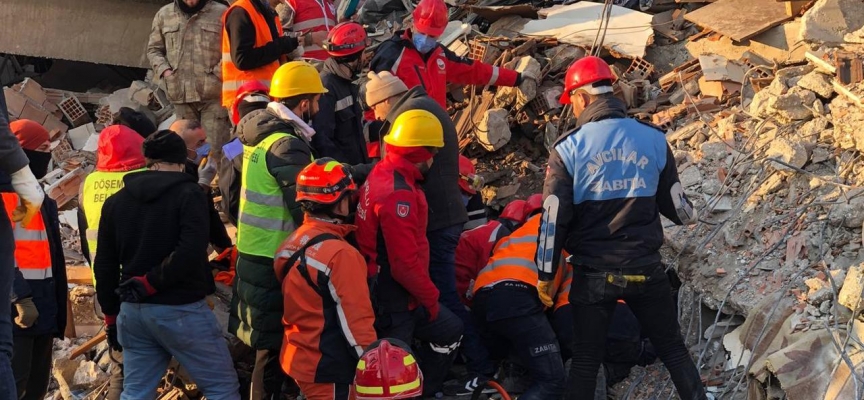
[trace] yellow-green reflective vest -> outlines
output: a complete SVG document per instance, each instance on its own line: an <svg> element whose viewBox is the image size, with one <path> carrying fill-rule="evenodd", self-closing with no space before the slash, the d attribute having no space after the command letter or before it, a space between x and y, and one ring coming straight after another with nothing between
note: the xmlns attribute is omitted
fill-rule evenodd
<svg viewBox="0 0 864 400"><path fill-rule="evenodd" d="M142 171L146 169L136 169L138 170L116 172L94 171L87 176L84 182L81 194L80 204L83 208L87 223L86 238L88 244L91 263L95 263L95 259L97 247L98 229L103 206L107 198L119 191L124 186L123 177L127 174Z"/></svg>

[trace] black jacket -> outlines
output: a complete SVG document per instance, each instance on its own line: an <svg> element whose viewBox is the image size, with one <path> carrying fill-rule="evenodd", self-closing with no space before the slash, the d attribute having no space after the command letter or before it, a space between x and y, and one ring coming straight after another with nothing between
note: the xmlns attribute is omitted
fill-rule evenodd
<svg viewBox="0 0 864 400"><path fill-rule="evenodd" d="M13 299L31 297L39 313L39 317L33 326L24 330L13 323L13 331L15 336L31 336L52 334L57 338L62 338L64 333L66 324L67 280L65 265L65 259L60 232L58 209L55 201L46 196L41 207L41 215L46 228L51 256L52 278L41 280L26 280L17 269L13 285ZM14 192L9 176L0 171L0 192L7 193ZM16 316L13 310L12 318Z"/></svg>
<svg viewBox="0 0 864 400"><path fill-rule="evenodd" d="M358 100L359 92L357 85L350 81L337 75L332 69L332 64L325 63L324 70L321 74L321 80L328 93L323 94L319 101L319 110L313 119L313 126L316 132L312 139L312 143L319 157L330 157L342 163L346 163L352 165L369 163L362 123L363 114Z"/></svg>
<svg viewBox="0 0 864 400"><path fill-rule="evenodd" d="M205 195L192 176L183 172L142 171L124 176L124 188L105 201L98 233L99 250L96 256L94 274L97 281L97 296L104 313L108 315L117 315L120 309L120 301L115 291L121 281L144 275L157 292L144 299L144 303L175 305L197 302L216 289L207 260L209 221Z"/></svg>
<svg viewBox="0 0 864 400"><path fill-rule="evenodd" d="M209 217L209 239L211 244L216 247L223 248L231 247L233 244L230 238L218 212L215 207L212 195L209 189L205 192ZM198 169L195 164L187 160L186 165L186 173L193 177L198 182Z"/></svg>
<svg viewBox="0 0 864 400"><path fill-rule="evenodd" d="M457 132L452 120L445 110L433 99L427 95L422 86L416 86L408 91L394 104L386 117L381 136L385 136L384 132L389 132L390 126L401 113L409 110L416 109L426 110L437 116L443 125L445 146L436 153L433 164L422 185L425 193L429 208L429 214L427 232L433 231L455 225L461 226L468 221L467 211L463 204L461 192L458 183L459 179L458 162L459 153Z"/></svg>
<svg viewBox="0 0 864 400"><path fill-rule="evenodd" d="M252 3L267 22L272 36L275 40L260 47L255 47L255 27L248 14L243 8L237 7L230 10L225 21L225 30L229 38L231 59L238 69L246 71L256 69L278 60L281 56L293 52L298 46L298 41L295 37L279 36L275 21L276 14L274 10L260 0L253 0Z"/></svg>
<svg viewBox="0 0 864 400"><path fill-rule="evenodd" d="M550 154L544 186L544 199L551 195L557 196L560 202L557 214L553 267L557 266L558 256L564 248L572 255L573 263L601 269L624 268L636 269L658 263L662 260L659 251L664 239L660 213L677 224L682 223L675 210L670 189L679 180L675 160L663 133L653 126L628 118L625 103L613 97L604 97L588 106L578 118L576 129L561 136L555 144ZM554 269L552 275L541 272L541 280L551 280L554 276Z"/></svg>

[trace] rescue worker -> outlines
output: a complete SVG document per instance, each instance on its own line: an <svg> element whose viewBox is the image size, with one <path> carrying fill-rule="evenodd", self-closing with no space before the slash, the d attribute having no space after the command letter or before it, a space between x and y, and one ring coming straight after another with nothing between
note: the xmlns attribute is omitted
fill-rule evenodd
<svg viewBox="0 0 864 400"><path fill-rule="evenodd" d="M107 199L123 187L123 178L127 173L145 170L145 160L141 149L143 144L144 138L128 127L120 125L113 125L105 128L100 134L97 146L97 163L94 171L88 174L81 186L79 193L80 206L78 212L79 231L81 236L82 253L92 269L94 264L97 247L97 238L102 206Z"/></svg>
<svg viewBox="0 0 864 400"><path fill-rule="evenodd" d="M506 358L511 349L528 372L533 384L518 398L526 400L543 399L558 399L564 396L566 375L562 355L562 348L554 329L545 313L545 308L553 306L542 304L537 294L538 271L534 259L537 249L537 239L541 216L537 214L529 219L509 236L496 244L488 263L479 273L474 286L472 311L476 319L483 342L498 359ZM554 284L559 285L565 278L565 268L560 268Z"/></svg>
<svg viewBox="0 0 864 400"><path fill-rule="evenodd" d="M255 110L265 109L271 100L268 94L270 88L257 81L251 81L244 84L238 89L237 96L231 107L231 121L234 126L233 139L223 146L223 158L218 165L220 178L218 183L222 199L221 206L229 222L236 226L238 225L237 219L239 211L240 187L242 168L242 160L243 146L236 134L237 128L241 118Z"/></svg>
<svg viewBox="0 0 864 400"><path fill-rule="evenodd" d="M107 198L119 191L124 185L123 177L128 174L145 170L146 162L142 152L143 136L125 125L112 125L104 129L99 136L97 147L97 161L95 170L86 177L79 191L78 221L82 253L92 269L94 265L97 246L98 229L102 213L102 208ZM122 354L117 339L116 324L108 324L109 320L99 311L98 315L102 316L106 325L109 347L114 351L111 358L112 364L107 396L107 400L120 400L123 388Z"/></svg>
<svg viewBox="0 0 864 400"><path fill-rule="evenodd" d="M174 107L177 118L201 121L211 146L210 160L217 161L221 158L221 147L229 140L230 126L226 110L221 103L222 73L222 52L219 47L222 31L222 17L228 7L216 0L174 0L172 4L165 5L157 13L154 18L147 48L147 55L155 76L164 81L167 97Z"/></svg>
<svg viewBox="0 0 864 400"><path fill-rule="evenodd" d="M209 218L209 241L216 253L221 253L233 245L214 203L210 184L213 175L209 170L212 164L204 160L195 160L199 155L198 150L206 145L207 138L204 129L200 122L193 120L181 120L174 121L169 129L179 135L183 140L187 150L187 158L185 164L185 172L194 178L205 193Z"/></svg>
<svg viewBox="0 0 864 400"><path fill-rule="evenodd" d="M487 223L488 221L486 210L482 197L478 191L483 187L484 183L483 178L476 174L476 170L472 162L466 156L459 154L459 185L462 196L463 204L466 208L468 220L463 226L462 231L476 228Z"/></svg>
<svg viewBox="0 0 864 400"><path fill-rule="evenodd" d="M321 45L326 37L326 33L320 32L305 34L299 38L292 35L284 35L282 26L273 8L283 0L237 0L231 5L223 16L222 53L222 105L228 109L236 99L238 90L245 82L256 81L270 87L270 81L281 64L287 61L287 55L297 50L299 46Z"/></svg>
<svg viewBox="0 0 864 400"><path fill-rule="evenodd" d="M519 86L526 77L515 71L490 65L459 56L437 42L443 33L449 20L447 6L443 0L421 0L413 12L413 27L409 30L395 32L392 38L381 44L376 51L371 61L371 70L375 72L388 71L401 79L410 88L422 85L431 97L446 109L447 84L476 85Z"/></svg>
<svg viewBox="0 0 864 400"><path fill-rule="evenodd" d="M42 204L40 213L36 214L29 224L15 223L14 228L16 241L15 256L17 267L13 293L15 313L14 318L14 353L12 359L12 368L17 388L17 399L43 399L47 392L51 374L51 364L54 338L62 339L66 325L67 289L65 261L60 233L57 203L47 197ZM10 127L30 161L29 167L36 179L45 177L51 159L49 133L42 125L30 120L18 120L11 123ZM7 216L11 217L19 199L12 186L8 175L0 172L0 189Z"/></svg>
<svg viewBox="0 0 864 400"><path fill-rule="evenodd" d="M351 195L358 189L346 168L332 158L321 158L304 168L297 177L297 200L304 211L305 221L280 247L275 260L275 273L281 283L284 300L284 339L280 358L283 370L297 382L307 400L347 400L351 392L356 364L366 348L377 339L373 324L375 319L367 285L357 283L366 281L367 274L366 264L361 254L344 239L355 230L354 226L344 223L351 212Z"/></svg>
<svg viewBox="0 0 864 400"><path fill-rule="evenodd" d="M322 33L326 34L337 25L336 10L333 1L329 0L286 0L285 3L288 7L286 16L280 20L284 28L288 28L297 35L301 35L311 33ZM325 61L329 56L327 51L319 44L304 45L303 58L321 61Z"/></svg>
<svg viewBox="0 0 864 400"><path fill-rule="evenodd" d="M682 339L672 298L671 289L659 251L664 239L660 213L678 225L696 223L696 212L682 190L672 152L662 131L627 116L626 105L612 94L615 77L607 64L598 57L585 57L574 62L567 71L561 103L572 104L577 128L559 138L551 152L544 187L544 219L538 240L537 264L540 268L539 294L543 302L549 304L556 288L552 283L562 249L571 254L568 261L575 269L569 298L573 309L575 332L574 353L570 377L569 399L593 399L596 373L603 358L609 319L619 297L628 304L668 370L681 398L689 400L705 399L706 395L700 376Z"/></svg>
<svg viewBox="0 0 864 400"><path fill-rule="evenodd" d="M327 91L321 83L317 69L305 62L295 61L281 65L273 77L269 95L274 99L265 110L256 110L245 116L238 125L237 132L244 149L236 246L238 253L228 331L256 350L256 361L252 376L251 399L258 399L279 396L285 376L279 364L279 352L282 346L283 330L281 321L283 314L283 302L279 283L273 269L273 260L279 246L303 221L303 213L296 201L296 179L299 172L314 159L310 141L315 132L309 125L317 110L320 96Z"/></svg>
<svg viewBox="0 0 864 400"><path fill-rule="evenodd" d="M172 131L162 130L148 137L142 145L149 170L123 176L124 187L105 201L98 233L99 249L95 261L96 291L108 325L116 325L119 337L108 342L118 341L123 350L124 388L122 399L143 399L155 397L157 387L172 356L182 365L206 397L212 399L240 399L236 372L218 323L205 298L215 290L213 278L207 266L207 216L205 196L194 179L183 171L187 151L181 138Z"/></svg>
<svg viewBox="0 0 864 400"><path fill-rule="evenodd" d="M366 349L357 365L354 381L357 400L377 400L410 399L418 397L422 394L424 377L420 369L409 345L397 339L389 338L379 340L373 343Z"/></svg>
<svg viewBox="0 0 864 400"><path fill-rule="evenodd" d="M363 132L363 116L359 101L359 88L354 82L364 66L362 62L367 37L364 28L355 22L344 22L331 29L324 47L331 58L325 59L321 79L328 92L321 97L318 112L312 122L317 134L313 137L313 144L319 156L333 158L340 162L353 165L368 163L369 159L366 150L366 143ZM320 0L298 0L313 2Z"/></svg>
<svg viewBox="0 0 864 400"><path fill-rule="evenodd" d="M13 337L12 296L4 295L12 293L15 270L13 223L21 223L25 226L29 225L40 211L44 196L44 192L28 165L29 161L18 140L9 130L5 95L0 91L0 171L10 176L11 185L19 198L10 217L6 212L0 213L0 293L5 294L0 296L0 400L12 400L17 392L11 365L13 350ZM6 209L5 199L0 196L1 201Z"/></svg>
<svg viewBox="0 0 864 400"><path fill-rule="evenodd" d="M380 140L382 134L386 134L382 128L385 123L386 118L393 105L397 103L408 90L403 82L388 71L377 73L369 71L367 75L368 79L364 86L364 96L368 111L364 113L364 117L371 121L364 128L364 136L367 140L367 155L371 158L380 159L383 153L383 149Z"/></svg>
<svg viewBox="0 0 864 400"><path fill-rule="evenodd" d="M429 213L425 195L418 184L430 170L435 152L444 146L443 129L438 117L428 111L416 109L401 113L384 139L388 146L384 159L375 166L361 190L356 219L358 225L357 238L359 247L367 262L370 276L378 277L372 295L377 300L376 327L380 337L392 337L409 343L416 339L426 342L417 352L426 373L425 395L432 395L441 391L445 376L452 362L452 355L458 347L463 327L459 318L439 303L439 291L430 277L429 243L425 235Z"/></svg>

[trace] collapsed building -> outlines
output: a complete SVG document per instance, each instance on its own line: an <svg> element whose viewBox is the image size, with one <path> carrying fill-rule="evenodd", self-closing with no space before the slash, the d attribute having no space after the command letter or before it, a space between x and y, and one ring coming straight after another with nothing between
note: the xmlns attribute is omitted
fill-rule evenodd
<svg viewBox="0 0 864 400"><path fill-rule="evenodd" d="M768 0L723 0L699 2L680 0L622 1L623 6L584 1L545 8L508 1L451 2L451 22L440 42L459 55L514 69L538 78L534 88L452 87L450 111L458 131L462 153L472 159L486 183L481 195L493 214L509 202L541 191L549 147L575 124L571 111L558 103L567 66L592 51L610 61L618 78L614 93L627 103L631 116L655 124L667 133L685 192L695 203L702 217L696 226L678 227L666 221L665 263L676 269L684 284L679 293L680 324L711 395L724 399L864 399L864 321L860 314L864 289L864 165L864 46L864 8L857 0L780 1ZM65 91L41 87L35 78L4 89L11 117L37 120L52 132L54 172L45 177L46 193L60 205L78 339L56 344L54 398L77 399L94 393L107 382L108 352L92 338L101 326L93 314L93 294L88 267L82 264L75 212L79 184L94 167L97 136L121 106L146 112L160 126L171 124L173 110L157 83L135 80L130 87L108 93ZM610 389L611 397L644 399L674 396L674 389L661 364L633 368L630 376ZM374 40L385 41L399 25L390 17L378 23ZM162 397L194 397L194 387L166 385ZM230 299L230 290L221 285L218 298ZM217 316L228 312L217 303Z"/></svg>

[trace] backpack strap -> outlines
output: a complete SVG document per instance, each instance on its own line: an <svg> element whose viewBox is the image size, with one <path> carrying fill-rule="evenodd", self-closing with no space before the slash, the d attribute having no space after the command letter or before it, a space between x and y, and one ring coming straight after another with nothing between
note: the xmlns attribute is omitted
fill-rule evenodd
<svg viewBox="0 0 864 400"><path fill-rule="evenodd" d="M286 262L286 267L283 273L280 277L280 281L285 279L293 266L299 261L300 263L298 271L312 288L323 297L326 297L327 292L325 292L317 285L313 282L309 273L306 267L306 258L305 253L308 248L324 241L329 240L338 240L341 238L336 235L328 233L323 233L312 238L288 258Z"/></svg>

